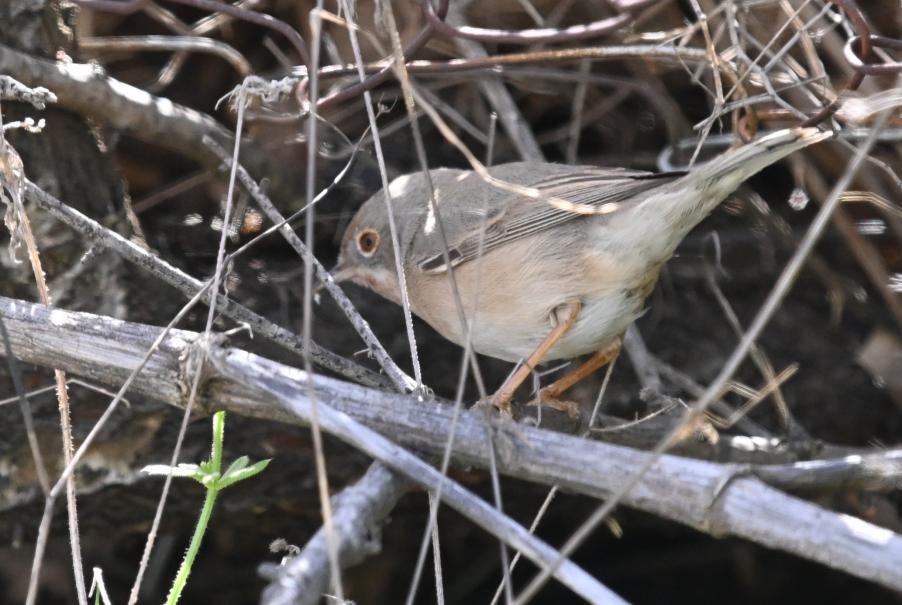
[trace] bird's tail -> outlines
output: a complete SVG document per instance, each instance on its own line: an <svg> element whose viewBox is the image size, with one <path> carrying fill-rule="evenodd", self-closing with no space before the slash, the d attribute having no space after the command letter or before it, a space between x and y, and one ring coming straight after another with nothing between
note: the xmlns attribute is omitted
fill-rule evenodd
<svg viewBox="0 0 902 605"><path fill-rule="evenodd" d="M829 138L834 134L829 131L821 131L814 127L800 127L776 131L746 145L729 151L715 158L689 173L684 180L693 182L700 189L729 187L724 196L735 190L742 182L763 169L795 151Z"/></svg>
<svg viewBox="0 0 902 605"><path fill-rule="evenodd" d="M694 168L686 175L653 191L645 201L634 208L626 238L642 236L649 242L647 262L662 262L670 257L681 240L718 205L737 189L746 179L795 151L831 137L834 133L811 127L801 127L777 131L741 147L730 150L702 165Z"/></svg>

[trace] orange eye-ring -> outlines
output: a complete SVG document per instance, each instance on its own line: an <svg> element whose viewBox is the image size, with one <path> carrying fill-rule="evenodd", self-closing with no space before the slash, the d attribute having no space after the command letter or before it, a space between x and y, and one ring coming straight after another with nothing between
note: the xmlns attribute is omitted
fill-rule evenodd
<svg viewBox="0 0 902 605"><path fill-rule="evenodd" d="M365 229L358 234L356 240L358 250L364 257L371 257L378 247L380 239L379 235L374 229Z"/></svg>

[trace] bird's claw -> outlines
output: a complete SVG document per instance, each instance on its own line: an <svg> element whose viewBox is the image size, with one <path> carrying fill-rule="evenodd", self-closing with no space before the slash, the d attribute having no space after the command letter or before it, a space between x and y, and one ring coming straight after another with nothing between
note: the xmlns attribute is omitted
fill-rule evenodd
<svg viewBox="0 0 902 605"><path fill-rule="evenodd" d="M498 397L497 394L494 394L479 398L472 407L472 409L485 409L489 411L496 410L502 416L512 418L512 408L510 400Z"/></svg>
<svg viewBox="0 0 902 605"><path fill-rule="evenodd" d="M556 397L545 394L540 390L536 398L526 404L530 406L540 406L554 409L567 414L570 418L575 419L579 418L580 414L580 405L575 401L559 399Z"/></svg>

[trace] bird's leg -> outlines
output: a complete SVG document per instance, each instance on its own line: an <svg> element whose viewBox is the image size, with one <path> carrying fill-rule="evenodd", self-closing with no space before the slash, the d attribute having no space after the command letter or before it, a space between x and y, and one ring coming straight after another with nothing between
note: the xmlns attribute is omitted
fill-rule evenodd
<svg viewBox="0 0 902 605"><path fill-rule="evenodd" d="M581 306L580 302L574 302L562 306L555 310L554 316L555 324L553 328L530 356L524 362L489 399L489 403L494 404L501 412L511 415L511 400L516 390L529 376L534 369L544 358L553 347L567 332L576 322Z"/></svg>
<svg viewBox="0 0 902 605"><path fill-rule="evenodd" d="M560 395L568 389L612 361L619 355L621 348L621 340L618 336L611 344L595 353L586 361L551 384L539 390L536 398L528 403L528 405L541 405L554 408L567 413L571 416L575 416L577 412L576 404L572 402L559 400Z"/></svg>

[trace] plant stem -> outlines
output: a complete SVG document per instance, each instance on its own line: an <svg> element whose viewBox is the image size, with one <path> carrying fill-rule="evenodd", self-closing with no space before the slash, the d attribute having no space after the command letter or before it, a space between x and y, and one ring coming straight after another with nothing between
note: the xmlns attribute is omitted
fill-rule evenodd
<svg viewBox="0 0 902 605"><path fill-rule="evenodd" d="M193 535L190 544L168 596L166 605L175 605L178 601L186 583L213 511L215 501L219 491L214 485L207 488L207 494Z"/></svg>
<svg viewBox="0 0 902 605"><path fill-rule="evenodd" d="M167 598L166 605L174 605L178 602L191 570L213 511L215 501L219 491L218 482L220 477L223 451L225 411L220 411L213 415L213 438L210 465L206 472L213 478L209 481L203 481L207 491L203 506L188 549Z"/></svg>

